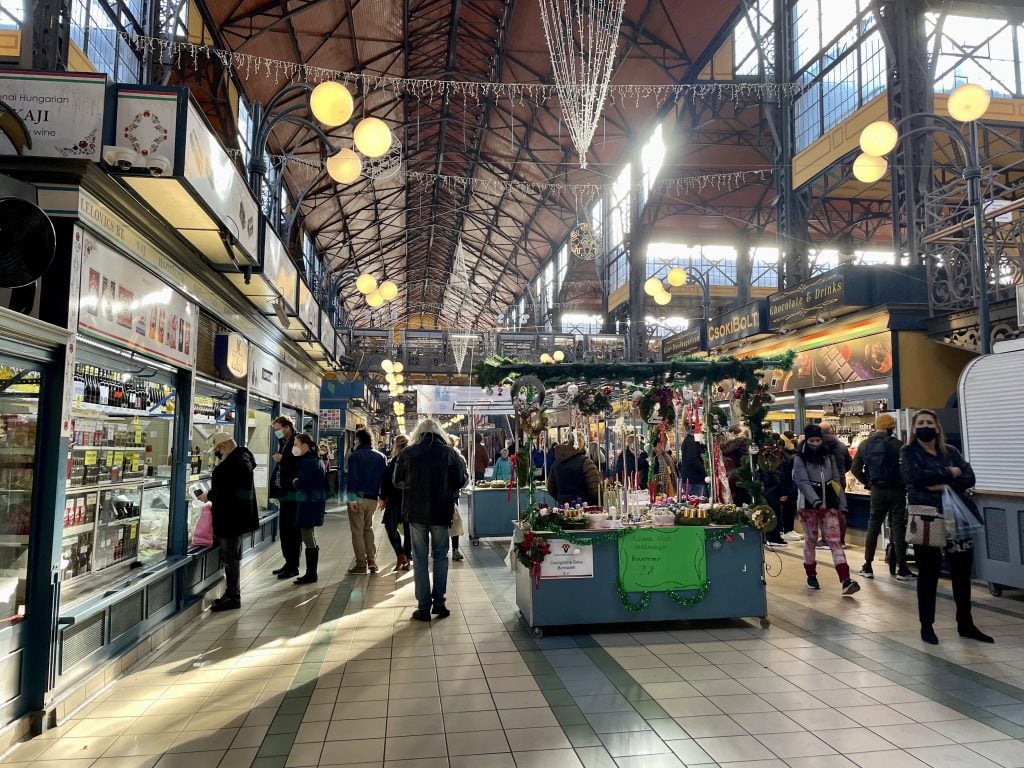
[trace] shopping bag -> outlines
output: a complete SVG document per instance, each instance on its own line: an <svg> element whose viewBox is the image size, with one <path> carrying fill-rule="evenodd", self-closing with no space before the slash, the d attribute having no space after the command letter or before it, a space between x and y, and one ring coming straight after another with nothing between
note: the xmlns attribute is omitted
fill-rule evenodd
<svg viewBox="0 0 1024 768"><path fill-rule="evenodd" d="M981 521L951 487L946 485L942 494L941 507L947 528L951 532L950 539L967 539L972 537L974 533L983 527Z"/></svg>
<svg viewBox="0 0 1024 768"><path fill-rule="evenodd" d="M192 545L198 547L209 547L213 545L212 510L212 503L206 502L202 507L192 538Z"/></svg>

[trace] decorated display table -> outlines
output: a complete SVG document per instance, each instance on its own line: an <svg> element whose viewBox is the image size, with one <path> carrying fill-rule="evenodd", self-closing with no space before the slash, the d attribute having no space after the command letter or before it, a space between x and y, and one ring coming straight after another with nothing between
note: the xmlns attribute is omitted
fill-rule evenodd
<svg viewBox="0 0 1024 768"><path fill-rule="evenodd" d="M514 522L517 518L517 493L519 498L518 512L525 512L529 505L528 489L513 490L510 495L508 488L472 488L471 493L471 502L468 531L472 544L477 545L480 537L502 537L507 538L513 536ZM538 488L535 492L535 497L538 502L554 504L554 500L544 491Z"/></svg>
<svg viewBox="0 0 1024 768"><path fill-rule="evenodd" d="M576 625L753 617L760 618L762 627L768 627L762 537L753 527L677 526L617 531L618 539L601 530L572 531L570 535L577 543L558 538L559 534L534 531L534 537L544 537L549 550L540 565L531 568L516 558L516 602L523 619L537 637L543 636L543 628ZM530 534L520 527L516 534L517 541ZM589 546L582 543L588 536L596 540Z"/></svg>

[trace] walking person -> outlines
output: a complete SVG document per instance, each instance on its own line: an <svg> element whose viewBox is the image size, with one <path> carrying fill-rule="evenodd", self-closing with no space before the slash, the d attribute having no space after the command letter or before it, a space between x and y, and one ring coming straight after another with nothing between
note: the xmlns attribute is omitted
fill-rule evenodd
<svg viewBox="0 0 1024 768"><path fill-rule="evenodd" d="M859 584L850 578L850 571L840 539L840 513L846 511L846 497L839 480L841 470L837 467L834 455L825 448L821 426L811 424L804 429L805 439L794 459L793 478L798 490L798 509L805 534L804 547L804 561L808 589L820 589L816 569L816 544L820 532L832 554L836 570L842 585L842 595L849 596L860 590Z"/></svg>
<svg viewBox="0 0 1024 768"><path fill-rule="evenodd" d="M865 563L859 574L865 578L873 578L873 562L877 546L878 537L888 517L897 569L896 578L901 581L912 581L914 577L907 564L906 527L907 523L906 492L900 469L899 457L903 444L894 434L897 422L891 415L883 413L876 417L876 431L860 443L852 463L851 472L870 492L870 512L864 550L865 554Z"/></svg>
<svg viewBox="0 0 1024 768"><path fill-rule="evenodd" d="M298 472L295 483L296 513L295 524L305 551L306 573L293 582L298 585L311 584L318 582L319 549L315 537L315 528L324 525L326 507L325 472L312 436L305 432L295 435L293 451L298 460L297 464Z"/></svg>
<svg viewBox="0 0 1024 768"><path fill-rule="evenodd" d="M282 567L271 572L281 580L296 577L299 573L299 563L301 551L301 542L298 530L295 526L296 503L294 492L294 483L297 476L297 459L293 452L295 432L293 422L287 416L279 416L273 423L274 434L278 442L278 450L272 457L275 463L270 484L270 496L277 499L279 507L279 527L280 545L285 562Z"/></svg>
<svg viewBox="0 0 1024 768"><path fill-rule="evenodd" d="M850 471L852 466L852 459L847 445L836 436L834 426L826 422L821 424L825 450L833 455L840 475L839 483L844 492L846 488L846 473ZM840 544L845 548L846 544L845 540L847 528L846 509L840 511ZM819 548L827 548L823 542L819 542Z"/></svg>
<svg viewBox="0 0 1024 768"><path fill-rule="evenodd" d="M451 558L453 562L463 561L465 559L460 549L460 539L464 532L464 528L459 510L459 493L457 492L455 496L452 522L449 532L451 544ZM452 436L451 441L451 446L460 462L464 462L464 458L458 449L458 438ZM503 448L502 453L507 454L509 448Z"/></svg>
<svg viewBox="0 0 1024 768"><path fill-rule="evenodd" d="M393 479L398 456L409 445L409 437L403 433L395 436L391 456L382 479L377 510L383 510L383 524L390 543L396 555L395 571L408 571L411 567L411 539L408 522L402 519L403 491L394 485ZM398 531L399 522L404 524L404 538Z"/></svg>
<svg viewBox="0 0 1024 768"><path fill-rule="evenodd" d="M946 487L951 488L965 505L977 515L976 507L966 492L975 485L975 475L970 465L956 448L946 444L943 430L935 413L930 410L920 410L915 414L911 424L912 439L900 452L900 467L907 491L907 503L912 506L925 506L934 508L939 519L938 524L942 525L942 494ZM933 627L935 614L938 581L944 550L948 560L955 606L958 633L962 637L988 643L994 642L993 638L979 630L973 622L970 593L973 562L973 538L948 540L944 548L930 546L914 545L914 554L918 569L917 591L921 640L933 645L939 642Z"/></svg>
<svg viewBox="0 0 1024 768"><path fill-rule="evenodd" d="M484 444L483 434L477 433L472 458L474 470L474 481L479 482L485 479L485 472L490 463L490 456Z"/></svg>
<svg viewBox="0 0 1024 768"><path fill-rule="evenodd" d="M212 470L210 489L200 497L202 501L211 503L213 534L219 544L221 561L225 572L225 589L222 597L214 601L210 611L218 612L240 608L240 564L242 553L242 536L258 529L260 524L254 482L255 458L248 448L238 446L231 434L219 431L212 436L214 455L220 461Z"/></svg>
<svg viewBox="0 0 1024 768"><path fill-rule="evenodd" d="M394 485L403 491L403 516L411 530L415 589L417 609L412 616L414 620L430 622L432 613L441 618L451 615L446 606L449 534L458 493L468 480L466 465L450 446L443 429L435 422L427 418L418 425L411 438L411 445L399 454L395 468ZM430 560L432 556L433 562L431 586Z"/></svg>
<svg viewBox="0 0 1024 768"><path fill-rule="evenodd" d="M387 464L385 456L373 448L371 435L366 428L356 431L356 447L349 456L346 483L349 498L348 513L352 541L356 563L347 573L354 574L376 573L379 569L375 560L376 553L373 529L373 515L377 508L382 482Z"/></svg>

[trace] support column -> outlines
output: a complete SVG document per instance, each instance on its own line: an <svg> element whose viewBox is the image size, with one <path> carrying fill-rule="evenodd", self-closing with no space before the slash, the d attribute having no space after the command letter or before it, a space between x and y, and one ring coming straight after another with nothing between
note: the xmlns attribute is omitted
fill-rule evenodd
<svg viewBox="0 0 1024 768"><path fill-rule="evenodd" d="M752 266L751 247L749 231L742 230L738 233L736 267L736 282L737 296L735 304L737 308L750 303L752 294Z"/></svg>
<svg viewBox="0 0 1024 768"><path fill-rule="evenodd" d="M644 291L644 284L646 280L646 260L647 234L642 226L640 204L638 191L643 180L639 156L634 154L631 162L630 227L630 235L628 239L630 297L629 301L630 319L630 332L629 345L630 359L634 361L644 361L647 356L647 338L645 325L646 307L646 295Z"/></svg>
<svg viewBox="0 0 1024 768"><path fill-rule="evenodd" d="M22 28L20 61L35 70L50 71L66 71L68 67L70 36L70 3L66 0L31 0L26 8L24 28Z"/></svg>

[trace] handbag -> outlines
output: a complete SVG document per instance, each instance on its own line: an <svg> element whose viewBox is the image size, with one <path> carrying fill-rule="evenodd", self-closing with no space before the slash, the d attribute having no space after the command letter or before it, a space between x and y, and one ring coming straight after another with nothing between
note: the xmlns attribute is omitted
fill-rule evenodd
<svg viewBox="0 0 1024 768"><path fill-rule="evenodd" d="M912 545L941 548L946 546L948 537L944 517L938 508L933 506L908 504L907 509L908 520L907 525L906 542Z"/></svg>

